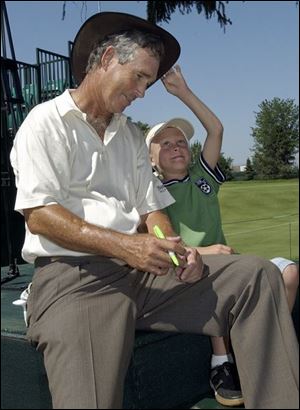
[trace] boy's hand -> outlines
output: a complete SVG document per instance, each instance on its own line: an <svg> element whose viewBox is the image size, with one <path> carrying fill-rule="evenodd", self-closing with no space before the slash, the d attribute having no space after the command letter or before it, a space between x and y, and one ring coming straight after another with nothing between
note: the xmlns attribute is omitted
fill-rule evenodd
<svg viewBox="0 0 300 410"><path fill-rule="evenodd" d="M236 253L234 249L231 247L226 245L220 244L214 244L216 245L212 245L204 247L197 247L198 252L202 255L216 254L220 254L227 255Z"/></svg>
<svg viewBox="0 0 300 410"><path fill-rule="evenodd" d="M172 68L163 76L161 80L168 92L178 97L180 96L188 90L188 87L186 82L182 74L181 69L179 65L177 65Z"/></svg>

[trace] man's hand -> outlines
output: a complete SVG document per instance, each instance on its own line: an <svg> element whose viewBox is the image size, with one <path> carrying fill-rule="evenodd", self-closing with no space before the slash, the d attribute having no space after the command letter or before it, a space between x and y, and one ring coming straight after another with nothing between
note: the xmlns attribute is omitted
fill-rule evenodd
<svg viewBox="0 0 300 410"><path fill-rule="evenodd" d="M201 257L196 248L186 248L187 252L187 258L186 265L183 269L178 267L176 270L176 275L178 280L182 282L189 283L193 283L198 281L202 278L204 265Z"/></svg>
<svg viewBox="0 0 300 410"><path fill-rule="evenodd" d="M186 264L186 260L187 250L180 244L181 238L179 237L175 237L164 239L159 239L151 234L136 234L134 235L128 235L126 238L127 243L124 247L125 251L121 259L125 260L127 264L137 269L157 275L166 275L170 268L175 268L168 252L171 251L177 254L181 270Z"/></svg>

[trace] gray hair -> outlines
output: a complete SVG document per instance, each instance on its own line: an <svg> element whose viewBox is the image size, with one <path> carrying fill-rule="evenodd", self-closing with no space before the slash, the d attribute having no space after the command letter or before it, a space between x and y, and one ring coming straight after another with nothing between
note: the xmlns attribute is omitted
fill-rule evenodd
<svg viewBox="0 0 300 410"><path fill-rule="evenodd" d="M102 41L95 45L89 57L86 69L86 73L96 68L100 61L102 56L107 48L107 47L112 46L114 47L118 55L120 64L124 64L129 61L133 60L135 52L138 48L146 48L150 50L154 56L160 61L164 55L165 52L163 43L159 36L151 33L134 30L124 31L120 33L107 36Z"/></svg>

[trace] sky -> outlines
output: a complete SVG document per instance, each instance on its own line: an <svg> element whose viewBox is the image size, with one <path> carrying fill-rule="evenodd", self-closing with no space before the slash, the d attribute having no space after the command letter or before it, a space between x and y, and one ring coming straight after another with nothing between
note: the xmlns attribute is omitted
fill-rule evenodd
<svg viewBox="0 0 300 410"><path fill-rule="evenodd" d="M230 1L225 7L226 16L232 21L232 25L227 25L224 33L215 16L207 20L203 14L198 14L195 8L188 14L182 14L178 11L171 15L171 22L158 24L175 36L181 45L181 54L178 61L188 85L193 91L221 120L224 128L222 151L226 158L231 157L234 165L244 165L253 154L254 141L251 135L252 129L255 125L255 113L260 111L259 105L265 100L271 100L276 97L283 99L292 99L298 106L299 102L299 8L296 1ZM100 11L119 11L146 18L146 1L87 1L85 8L82 1L67 1L65 20L62 20L63 1L6 1L6 5L15 52L17 60L28 63L36 63L36 47L68 56L68 41L73 41L77 32L86 19ZM124 112L135 121L140 121L151 125L168 120L174 117L184 117L192 123L195 129L195 136L192 142L204 142L206 133L196 116L180 101L166 91L159 80L147 92L145 98L137 100Z"/></svg>

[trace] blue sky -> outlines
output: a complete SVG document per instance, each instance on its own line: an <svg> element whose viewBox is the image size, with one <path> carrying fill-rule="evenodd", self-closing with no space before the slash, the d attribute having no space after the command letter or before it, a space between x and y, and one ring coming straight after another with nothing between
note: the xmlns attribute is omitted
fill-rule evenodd
<svg viewBox="0 0 300 410"><path fill-rule="evenodd" d="M216 17L207 20L194 9L192 13L183 15L178 12L172 15L171 22L159 24L172 33L178 40L181 45L181 54L178 61L190 87L220 118L224 127L223 151L226 157L232 157L234 164L244 164L252 154L250 150L254 142L251 136L251 127L255 126L255 112L259 112L259 104L265 99L270 100L275 97L292 99L299 105L299 8L294 1L231 1L226 6L226 13L233 24L227 27L225 33L218 23ZM73 39L86 18L100 11L120 11L146 18L146 1L88 1L86 9L82 7L82 1L68 1L65 20L61 20L63 1L6 1L9 20L17 60L29 63L35 63L35 51L37 47L65 55L68 53L68 41ZM194 115L175 97L167 93L161 83L159 81L148 90L145 98L134 103L125 113L131 116L134 121L141 121L151 125L178 116L187 118L195 127L195 140L204 141L205 131Z"/></svg>

